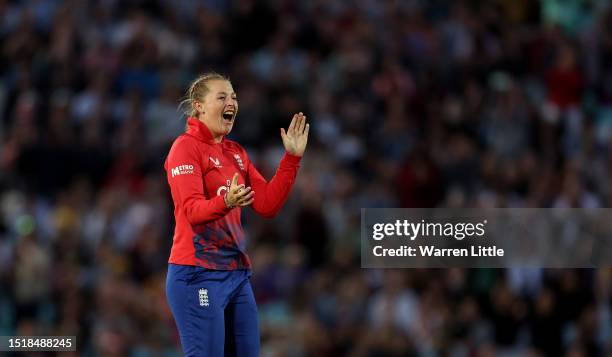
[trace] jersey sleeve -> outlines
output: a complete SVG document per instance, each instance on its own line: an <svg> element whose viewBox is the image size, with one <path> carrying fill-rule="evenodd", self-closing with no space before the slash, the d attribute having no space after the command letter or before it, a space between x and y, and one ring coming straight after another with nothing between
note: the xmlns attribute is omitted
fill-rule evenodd
<svg viewBox="0 0 612 357"><path fill-rule="evenodd" d="M200 224L216 220L227 214L231 209L226 206L224 200L224 196L216 196L211 199L206 199L204 192L203 179L199 156L195 148L187 140L183 140L176 143L170 152L165 165L167 178L175 204L183 213L189 223L193 225Z"/></svg>
<svg viewBox="0 0 612 357"><path fill-rule="evenodd" d="M248 160L247 179L248 185L250 185L255 193L252 207L255 212L266 218L272 218L279 212L288 197L295 180L300 165L301 157L295 156L286 152L279 164L275 174L268 183L255 167L250 160Z"/></svg>

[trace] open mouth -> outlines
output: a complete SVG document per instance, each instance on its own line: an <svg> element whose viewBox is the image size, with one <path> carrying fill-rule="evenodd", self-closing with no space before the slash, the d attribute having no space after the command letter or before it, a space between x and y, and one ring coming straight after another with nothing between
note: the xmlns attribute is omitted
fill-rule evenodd
<svg viewBox="0 0 612 357"><path fill-rule="evenodd" d="M232 110L228 110L224 112L223 112L222 116L224 120L232 121L235 117L236 112Z"/></svg>

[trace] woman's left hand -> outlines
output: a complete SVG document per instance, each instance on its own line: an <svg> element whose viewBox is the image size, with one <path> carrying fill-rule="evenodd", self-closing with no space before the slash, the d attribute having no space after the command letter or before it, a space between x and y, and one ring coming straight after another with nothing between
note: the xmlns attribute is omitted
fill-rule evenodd
<svg viewBox="0 0 612 357"><path fill-rule="evenodd" d="M284 128L281 128L281 136L285 149L289 154L301 157L305 150L307 144L309 129L309 124L306 123L306 116L301 112L294 115L286 133Z"/></svg>

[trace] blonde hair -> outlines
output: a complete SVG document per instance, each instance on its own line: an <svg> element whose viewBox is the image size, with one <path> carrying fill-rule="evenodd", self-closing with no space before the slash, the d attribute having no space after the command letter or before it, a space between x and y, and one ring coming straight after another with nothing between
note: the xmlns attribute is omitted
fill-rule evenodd
<svg viewBox="0 0 612 357"><path fill-rule="evenodd" d="M202 100L209 91L208 84L210 81L219 80L230 81L228 77L215 72L207 72L199 76L193 81L191 83L185 95L185 98L179 103L179 109L187 116L195 116L197 113L193 103L197 100Z"/></svg>

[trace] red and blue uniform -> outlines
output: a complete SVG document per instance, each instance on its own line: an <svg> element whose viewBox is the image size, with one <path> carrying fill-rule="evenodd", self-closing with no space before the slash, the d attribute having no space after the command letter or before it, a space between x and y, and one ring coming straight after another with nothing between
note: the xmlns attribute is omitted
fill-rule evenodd
<svg viewBox="0 0 612 357"><path fill-rule="evenodd" d="M285 153L273 178L268 183L250 161L246 151L236 142L224 138L216 144L208 127L195 118L188 118L186 132L174 141L164 165L174 204L175 228L167 281L167 297L178 327L185 355L202 356L223 355L224 337L225 342L234 341L224 349L232 349L239 355L258 355L259 337L257 325L257 312L249 281L251 264L246 249L245 233L241 224L241 207L227 208L223 199L235 173L239 173L238 184L250 185L255 194L251 208L263 217L273 217L280 211L289 194L296 177L301 158Z"/></svg>

